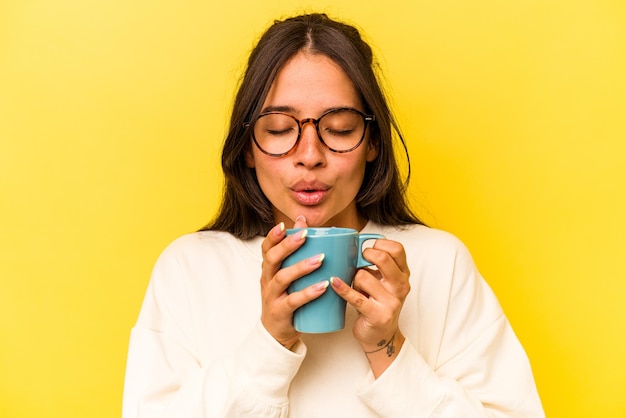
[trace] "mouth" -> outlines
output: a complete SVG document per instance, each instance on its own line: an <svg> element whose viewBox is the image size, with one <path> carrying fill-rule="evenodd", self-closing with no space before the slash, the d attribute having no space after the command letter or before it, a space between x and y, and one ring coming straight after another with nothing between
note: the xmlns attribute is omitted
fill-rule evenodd
<svg viewBox="0 0 626 418"><path fill-rule="evenodd" d="M316 182L314 183L306 183L302 182L296 184L292 187L290 189L293 196L298 203L307 206L312 206L321 204L327 197L331 186L325 184Z"/></svg>

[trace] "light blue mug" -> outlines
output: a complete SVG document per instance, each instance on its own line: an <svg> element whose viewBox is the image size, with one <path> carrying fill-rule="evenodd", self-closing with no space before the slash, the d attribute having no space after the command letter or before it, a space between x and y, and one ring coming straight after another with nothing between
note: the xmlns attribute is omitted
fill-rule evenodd
<svg viewBox="0 0 626 418"><path fill-rule="evenodd" d="M289 236L307 229L306 242L283 261L282 267L288 267L300 261L323 253L325 256L321 266L314 271L294 281L288 288L288 293L298 291L317 283L336 277L351 285L355 275L356 269L372 265L362 257L362 245L366 240L385 238L379 234L360 234L355 229L330 227L332 228L300 228L286 230ZM346 301L336 294L330 286L322 296L298 308L294 313L294 326L297 331L305 333L325 333L337 331L343 329L345 325L345 319Z"/></svg>

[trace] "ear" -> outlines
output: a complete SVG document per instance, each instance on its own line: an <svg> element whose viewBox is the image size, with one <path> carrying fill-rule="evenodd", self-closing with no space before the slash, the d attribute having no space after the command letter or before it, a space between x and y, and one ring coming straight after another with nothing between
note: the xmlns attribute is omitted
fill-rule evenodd
<svg viewBox="0 0 626 418"><path fill-rule="evenodd" d="M253 152L250 146L244 151L245 161L248 168L255 168L255 162Z"/></svg>
<svg viewBox="0 0 626 418"><path fill-rule="evenodd" d="M368 141L368 147L366 157L366 162L370 162L374 161L377 157L379 152L379 145L380 141L378 137L370 137Z"/></svg>

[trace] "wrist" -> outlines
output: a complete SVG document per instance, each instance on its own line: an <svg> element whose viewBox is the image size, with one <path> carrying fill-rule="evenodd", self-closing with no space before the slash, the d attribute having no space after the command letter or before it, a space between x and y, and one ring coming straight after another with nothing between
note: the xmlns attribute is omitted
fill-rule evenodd
<svg viewBox="0 0 626 418"><path fill-rule="evenodd" d="M289 350L292 350L293 346L298 342L299 338L299 336L295 336L295 337L286 340L282 340L276 339L276 341L282 345L284 347Z"/></svg>
<svg viewBox="0 0 626 418"><path fill-rule="evenodd" d="M386 339L382 339L377 343L375 347L370 345L366 346L361 346L365 354L368 355L379 353L384 351L389 358L394 354L396 349L395 342L397 332L396 330L390 338Z"/></svg>
<svg viewBox="0 0 626 418"><path fill-rule="evenodd" d="M398 329L389 339L384 341L384 343L381 341L374 345L362 346L362 348L372 371L376 379L392 364L402 348L405 338Z"/></svg>
<svg viewBox="0 0 626 418"><path fill-rule="evenodd" d="M404 337L402 333L399 329L397 329L389 335L388 338L382 339L374 344L370 343L361 343L361 348L365 354L372 354L385 352L390 351L397 352L401 345L404 340Z"/></svg>

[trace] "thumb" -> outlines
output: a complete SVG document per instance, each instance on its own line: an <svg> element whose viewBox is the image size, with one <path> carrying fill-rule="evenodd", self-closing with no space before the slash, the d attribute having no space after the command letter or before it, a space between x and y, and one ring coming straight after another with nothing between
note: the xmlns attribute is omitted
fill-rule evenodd
<svg viewBox="0 0 626 418"><path fill-rule="evenodd" d="M299 215L296 219L294 224L294 228L304 228L308 227L308 225L306 219L303 215Z"/></svg>

